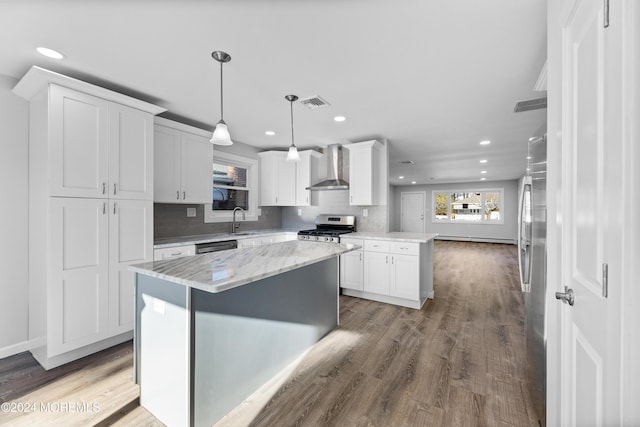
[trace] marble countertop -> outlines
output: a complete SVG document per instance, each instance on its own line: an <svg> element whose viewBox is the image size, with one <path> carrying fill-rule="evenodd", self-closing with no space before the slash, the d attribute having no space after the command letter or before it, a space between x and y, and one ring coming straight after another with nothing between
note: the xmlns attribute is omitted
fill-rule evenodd
<svg viewBox="0 0 640 427"><path fill-rule="evenodd" d="M376 240L383 240L407 242L424 243L434 239L438 235L431 233L421 233L399 232L356 232L354 233L344 234L340 237L347 238L352 238Z"/></svg>
<svg viewBox="0 0 640 427"><path fill-rule="evenodd" d="M247 248L222 251L168 260L157 261L133 265L128 268L132 271L213 293L217 293L298 268L325 260L353 250L360 249L359 245L303 241L295 240Z"/></svg>
<svg viewBox="0 0 640 427"><path fill-rule="evenodd" d="M229 233L218 233L177 237L159 238L154 240L154 249L159 249L169 247L173 247L220 241L237 240L249 238L260 237L284 233L297 233L297 230L275 229L244 231L235 234Z"/></svg>

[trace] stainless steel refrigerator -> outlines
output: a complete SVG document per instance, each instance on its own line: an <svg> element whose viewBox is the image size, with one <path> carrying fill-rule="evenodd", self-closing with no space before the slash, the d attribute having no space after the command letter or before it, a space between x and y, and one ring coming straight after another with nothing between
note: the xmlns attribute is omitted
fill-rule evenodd
<svg viewBox="0 0 640 427"><path fill-rule="evenodd" d="M541 426L546 424L546 338L545 311L546 276L546 213L546 134L529 141L527 168L520 194L518 250L519 256L521 284L525 302L525 328L528 364L528 381L531 395Z"/></svg>

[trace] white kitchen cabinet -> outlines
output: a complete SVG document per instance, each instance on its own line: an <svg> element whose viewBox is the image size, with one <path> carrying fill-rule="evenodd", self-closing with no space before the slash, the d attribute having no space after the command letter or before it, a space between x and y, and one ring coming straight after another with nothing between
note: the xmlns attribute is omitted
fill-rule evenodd
<svg viewBox="0 0 640 427"><path fill-rule="evenodd" d="M146 200L152 200L153 155L152 114L63 87L50 84L48 96L49 98L50 196L103 198L112 197Z"/></svg>
<svg viewBox="0 0 640 427"><path fill-rule="evenodd" d="M195 255L195 245L186 245L182 246L178 246L156 249L155 248L153 257L154 261L171 259L178 258L186 256L191 256Z"/></svg>
<svg viewBox="0 0 640 427"><path fill-rule="evenodd" d="M262 242L264 238L258 237L254 238L242 238L237 240L238 249L239 248L246 248L251 247L258 246L262 245Z"/></svg>
<svg viewBox="0 0 640 427"><path fill-rule="evenodd" d="M153 211L153 116L164 109L106 89L39 68L33 66L12 91L29 101L29 339L33 344L30 352L46 370L128 340L132 338L133 301L132 276L125 273L127 264L150 261L152 257Z"/></svg>
<svg viewBox="0 0 640 427"><path fill-rule="evenodd" d="M350 205L381 205L386 204L388 185L388 166L386 145L374 140L343 145L343 147L349 150L349 199Z"/></svg>
<svg viewBox="0 0 640 427"><path fill-rule="evenodd" d="M132 264L153 261L153 202L134 200L113 200L109 201L108 213L109 223L109 334L113 335L132 330L134 321L134 296L135 274L127 268Z"/></svg>
<svg viewBox="0 0 640 427"><path fill-rule="evenodd" d="M46 338L46 357L52 357L91 344L108 336L109 313L108 309L109 287L109 231L108 200L84 198L57 198L51 197L49 206L50 212L48 228L51 237L48 248L34 248L39 252L49 253L50 264L48 268L39 264L39 279L44 280L31 289L32 294L37 293L38 304L31 304L30 309L31 315L43 316L42 320L47 324L41 325ZM40 241L38 245L46 245L45 241Z"/></svg>
<svg viewBox="0 0 640 427"><path fill-rule="evenodd" d="M154 176L154 201L160 203L173 203L206 204L212 202L212 188L213 146L210 142L205 131L157 117L154 127L154 143L155 147L154 166L156 172Z"/></svg>
<svg viewBox="0 0 640 427"><path fill-rule="evenodd" d="M309 206L311 202L310 190L305 189L319 180L318 172L321 155L313 150L299 152L301 158L300 162L286 162L287 152L279 151L269 151L258 153L260 157L260 182L261 206Z"/></svg>
<svg viewBox="0 0 640 427"><path fill-rule="evenodd" d="M340 255L340 287L350 289L361 291L363 290L363 249L353 251ZM358 239L341 238L340 243L363 246L363 241Z"/></svg>
<svg viewBox="0 0 640 427"><path fill-rule="evenodd" d="M357 251L341 255L340 275L340 285L344 294L418 309L422 307L427 298L434 298L432 268L433 240L421 243L363 238L363 263L358 265L356 256L345 257ZM357 239L342 237L341 243L357 243ZM358 274L362 274L362 287L357 284ZM356 271L359 266L361 271Z"/></svg>

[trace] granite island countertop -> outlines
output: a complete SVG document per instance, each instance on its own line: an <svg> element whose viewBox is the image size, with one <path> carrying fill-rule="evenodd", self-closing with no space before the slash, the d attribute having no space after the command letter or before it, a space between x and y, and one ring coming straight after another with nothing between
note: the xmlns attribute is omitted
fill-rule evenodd
<svg viewBox="0 0 640 427"><path fill-rule="evenodd" d="M424 243L434 239L439 234L427 233L397 232L356 232L354 233L344 234L340 237L349 238L367 239L376 240L383 240L407 242Z"/></svg>
<svg viewBox="0 0 640 427"><path fill-rule="evenodd" d="M213 293L217 293L308 265L329 259L347 252L361 248L357 245L294 240L266 245L246 248L221 251L192 256L132 265L128 268L137 273L170 281L175 283Z"/></svg>
<svg viewBox="0 0 640 427"><path fill-rule="evenodd" d="M154 240L154 249L159 249L163 248L189 245L221 241L236 240L259 237L266 237L272 235L286 233L297 234L297 230L287 229L266 229L264 230L258 230L246 231L235 233L215 233L198 235L158 238Z"/></svg>

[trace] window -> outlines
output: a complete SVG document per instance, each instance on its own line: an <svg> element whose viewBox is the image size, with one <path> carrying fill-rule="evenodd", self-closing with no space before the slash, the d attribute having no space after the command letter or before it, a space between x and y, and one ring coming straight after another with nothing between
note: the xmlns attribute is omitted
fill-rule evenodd
<svg viewBox="0 0 640 427"><path fill-rule="evenodd" d="M503 196L504 192L503 189L493 189L489 190L466 190L444 191L433 191L433 209L432 222L461 223L504 224L504 217L502 212Z"/></svg>
<svg viewBox="0 0 640 427"><path fill-rule="evenodd" d="M212 171L213 188L212 193L212 203L206 206L205 222L226 222L231 220L233 209L239 207L246 211L246 220L257 220L257 182L258 164L257 160L221 152L214 152Z"/></svg>

